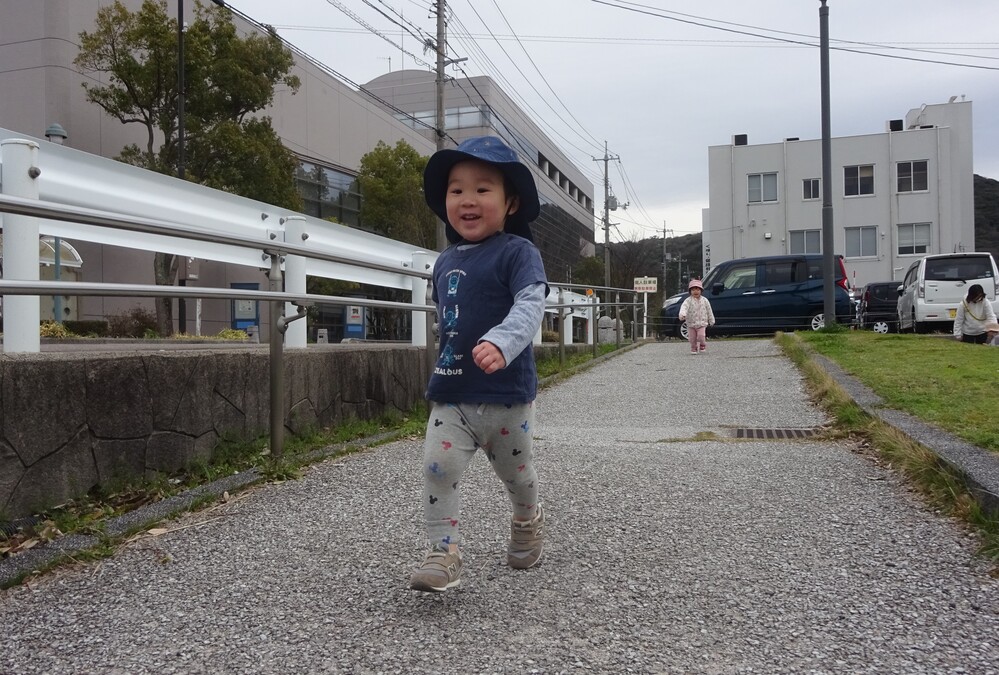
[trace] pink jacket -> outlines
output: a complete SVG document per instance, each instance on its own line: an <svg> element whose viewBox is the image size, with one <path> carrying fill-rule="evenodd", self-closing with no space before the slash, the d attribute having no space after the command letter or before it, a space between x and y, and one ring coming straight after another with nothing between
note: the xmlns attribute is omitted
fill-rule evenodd
<svg viewBox="0 0 999 675"><path fill-rule="evenodd" d="M715 318L709 301L703 296L696 300L693 296L689 296L682 304L679 313L679 318L682 322L685 318L689 327L699 328L709 326L715 324Z"/></svg>

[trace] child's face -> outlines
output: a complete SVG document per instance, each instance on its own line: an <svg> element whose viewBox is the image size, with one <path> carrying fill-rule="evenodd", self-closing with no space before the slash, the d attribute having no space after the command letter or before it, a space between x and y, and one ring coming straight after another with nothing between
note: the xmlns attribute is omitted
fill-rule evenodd
<svg viewBox="0 0 999 675"><path fill-rule="evenodd" d="M690 289L689 289L692 296L695 297L700 297L702 290L702 289L698 287L694 287Z"/></svg>
<svg viewBox="0 0 999 675"><path fill-rule="evenodd" d="M517 210L520 201L514 196L507 196L504 186L504 177L499 169L489 164L473 160L466 160L456 164L451 168L447 187L446 206L449 224L468 242L481 241L503 229L506 217Z"/></svg>

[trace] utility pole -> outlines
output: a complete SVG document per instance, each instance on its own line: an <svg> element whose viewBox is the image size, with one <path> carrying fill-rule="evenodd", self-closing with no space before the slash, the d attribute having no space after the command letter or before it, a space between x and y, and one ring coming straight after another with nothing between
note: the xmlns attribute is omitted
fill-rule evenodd
<svg viewBox="0 0 999 675"><path fill-rule="evenodd" d="M447 46L445 17L446 13L446 0L438 0L435 4L437 13L437 25L436 44L427 39L425 43L428 47L432 47L436 53L436 118L435 125L436 147L438 151L444 149L446 135L445 122L444 88L445 78L445 66L466 61L467 57L456 59L446 59ZM437 251L443 251L448 244L446 237L445 224L442 220L438 220L436 237Z"/></svg>
<svg viewBox="0 0 999 675"><path fill-rule="evenodd" d="M445 123L444 92L446 41L446 25L445 20L446 0L437 0L436 5L437 12L436 35L436 118L435 126L436 146L438 151L444 149L445 141L445 134L444 127ZM443 251L447 246L445 224L442 220L438 220L436 242L438 251Z"/></svg>
<svg viewBox="0 0 999 675"><path fill-rule="evenodd" d="M184 36L185 32L184 11L184 0L178 0L178 79L178 105L177 109L178 139L177 177L181 179L185 179L185 79L184 75L185 65L185 53Z"/></svg>
<svg viewBox="0 0 999 675"><path fill-rule="evenodd" d="M663 279L662 289L665 294L667 286L667 257L666 236L667 234L666 221L664 221L662 251L662 267Z"/></svg>
<svg viewBox="0 0 999 675"><path fill-rule="evenodd" d="M605 287L610 287L610 263L609 230L610 225L609 218L609 210L617 208L616 199L612 208L611 203L611 199L609 186L608 163L611 159L620 160L619 156L609 156L607 148L607 143L605 140L605 152L603 158L593 158L593 161L603 161L604 165L604 210L603 223L605 239L604 246L604 254L605 276L604 283Z"/></svg>
<svg viewBox="0 0 999 675"><path fill-rule="evenodd" d="M177 168L177 178L185 180L185 50L184 39L186 28L184 20L184 0L178 0L178 66L177 70L178 94L177 120L178 128L177 147L178 151ZM187 310L185 297L179 297L178 302L178 326L181 333L186 333ZM186 279L178 279L178 285L186 287Z"/></svg>
<svg viewBox="0 0 999 675"><path fill-rule="evenodd" d="M822 228L824 311L825 326L831 326L836 323L835 298L834 242L833 221L832 192L830 97L828 8L825 0L820 0L821 6L819 11L820 25L820 72L822 151Z"/></svg>

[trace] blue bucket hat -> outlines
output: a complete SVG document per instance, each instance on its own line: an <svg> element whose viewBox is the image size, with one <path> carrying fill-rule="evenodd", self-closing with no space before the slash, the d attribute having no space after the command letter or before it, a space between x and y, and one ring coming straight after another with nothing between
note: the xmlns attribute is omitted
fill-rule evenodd
<svg viewBox="0 0 999 675"><path fill-rule="evenodd" d="M495 165L513 185L519 199L519 206L516 212L507 216L503 230L533 242L529 224L540 214L540 204L536 186L530 168L518 160L516 153L499 138L492 136L480 136L466 139L457 148L440 150L430 157L424 173L424 191L427 204L446 224L446 235L449 242L456 243L461 240L461 235L448 223L446 204L447 185L451 168L459 162L472 159Z"/></svg>

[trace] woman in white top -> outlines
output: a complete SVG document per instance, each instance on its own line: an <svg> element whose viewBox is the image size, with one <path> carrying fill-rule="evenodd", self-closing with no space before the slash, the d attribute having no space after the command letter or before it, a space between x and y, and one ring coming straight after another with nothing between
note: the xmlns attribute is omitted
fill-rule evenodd
<svg viewBox="0 0 999 675"><path fill-rule="evenodd" d="M997 321L996 315L990 303L987 299L983 287L979 284L974 284L969 289L967 296L957 308L953 331L954 338L968 343L984 344L989 340L985 325Z"/></svg>

